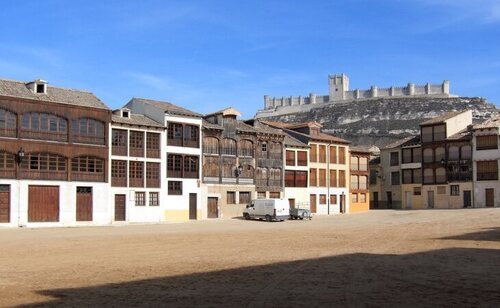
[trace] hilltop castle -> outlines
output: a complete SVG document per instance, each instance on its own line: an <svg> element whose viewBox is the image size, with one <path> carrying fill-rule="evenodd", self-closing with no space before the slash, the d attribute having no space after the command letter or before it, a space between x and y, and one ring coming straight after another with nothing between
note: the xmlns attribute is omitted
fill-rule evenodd
<svg viewBox="0 0 500 308"><path fill-rule="evenodd" d="M256 118L268 117L285 114L307 111L314 107L318 107L318 104L327 104L345 101L360 100L364 100L377 98L434 96L435 97L450 97L450 83L446 80L441 84L432 84L428 83L421 86L416 85L413 83L408 83L406 87L398 87L380 88L373 86L368 90L349 90L349 80L348 76L344 74L338 75L329 75L329 95L325 95L319 96L313 93L308 96L288 97L274 97L264 96L264 109L259 110L256 115Z"/></svg>

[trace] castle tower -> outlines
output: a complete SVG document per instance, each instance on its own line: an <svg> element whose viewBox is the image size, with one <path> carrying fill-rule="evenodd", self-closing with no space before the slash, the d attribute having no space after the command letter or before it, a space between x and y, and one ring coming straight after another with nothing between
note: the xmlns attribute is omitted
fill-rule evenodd
<svg viewBox="0 0 500 308"><path fill-rule="evenodd" d="M344 100L346 97L346 92L349 91L349 80L348 76L344 74L339 74L341 75L329 75L329 100L332 101Z"/></svg>

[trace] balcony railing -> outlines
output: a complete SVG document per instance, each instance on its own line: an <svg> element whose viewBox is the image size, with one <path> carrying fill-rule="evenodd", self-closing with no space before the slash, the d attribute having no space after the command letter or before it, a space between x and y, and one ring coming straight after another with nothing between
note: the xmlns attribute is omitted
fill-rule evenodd
<svg viewBox="0 0 500 308"><path fill-rule="evenodd" d="M130 147L130 152L129 156L138 157L144 157L144 148L138 148Z"/></svg>
<svg viewBox="0 0 500 308"><path fill-rule="evenodd" d="M105 143L105 139L104 137L90 136L72 135L72 142L77 143L89 144L104 145Z"/></svg>
<svg viewBox="0 0 500 308"><path fill-rule="evenodd" d="M158 149L147 149L146 152L146 156L149 158L160 158L160 150Z"/></svg>
<svg viewBox="0 0 500 308"><path fill-rule="evenodd" d="M127 178L123 177L113 177L111 180L111 186L116 187L126 187L127 185Z"/></svg>
<svg viewBox="0 0 500 308"><path fill-rule="evenodd" d="M22 170L20 174L20 177L25 179L29 179L50 180L67 180L67 172L65 171L55 171L51 170L43 171L31 171Z"/></svg>
<svg viewBox="0 0 500 308"><path fill-rule="evenodd" d="M167 177L180 178L182 178L182 170L167 170Z"/></svg>
<svg viewBox="0 0 500 308"><path fill-rule="evenodd" d="M142 178L129 178L129 187L144 187L144 179Z"/></svg>
<svg viewBox="0 0 500 308"><path fill-rule="evenodd" d="M478 181L483 180L498 180L498 172L483 172L479 173L478 171L477 175L477 179Z"/></svg>
<svg viewBox="0 0 500 308"><path fill-rule="evenodd" d="M0 178L16 178L16 171L14 170L4 170L0 171Z"/></svg>
<svg viewBox="0 0 500 308"><path fill-rule="evenodd" d="M196 171L184 171L183 179L184 178L198 178L198 172Z"/></svg>
<svg viewBox="0 0 500 308"><path fill-rule="evenodd" d="M72 172L71 175L71 179L74 181L79 181L98 182L103 182L105 181L105 177L104 173L97 173L77 172Z"/></svg>
<svg viewBox="0 0 500 308"><path fill-rule="evenodd" d="M0 136L5 137L16 137L17 131L16 129L12 129L2 128L4 129L0 129Z"/></svg>
<svg viewBox="0 0 500 308"><path fill-rule="evenodd" d="M256 179L256 185L259 186L268 186L268 180L266 179Z"/></svg>
<svg viewBox="0 0 500 308"><path fill-rule="evenodd" d="M182 138L168 138L167 141L167 145L174 146L181 146L183 145L183 141Z"/></svg>
<svg viewBox="0 0 500 308"><path fill-rule="evenodd" d="M160 180L159 178L157 179L146 179L146 187L151 188L159 188L160 186Z"/></svg>
<svg viewBox="0 0 500 308"><path fill-rule="evenodd" d="M112 155L125 156L127 156L127 147L125 146L112 146Z"/></svg>
<svg viewBox="0 0 500 308"><path fill-rule="evenodd" d="M449 182L458 181L471 181L472 179L472 173L464 173L450 174L449 172L448 176L448 180Z"/></svg>
<svg viewBox="0 0 500 308"><path fill-rule="evenodd" d="M21 138L34 139L42 140L57 141L68 141L68 134L66 133L47 132L39 131L35 131L21 130L20 135Z"/></svg>
<svg viewBox="0 0 500 308"><path fill-rule="evenodd" d="M186 147L198 148L199 146L199 140L195 140L185 139L184 142L183 146Z"/></svg>

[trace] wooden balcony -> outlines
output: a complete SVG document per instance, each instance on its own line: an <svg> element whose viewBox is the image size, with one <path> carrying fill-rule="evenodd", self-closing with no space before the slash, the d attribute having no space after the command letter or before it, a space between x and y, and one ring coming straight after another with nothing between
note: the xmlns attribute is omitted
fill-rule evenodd
<svg viewBox="0 0 500 308"><path fill-rule="evenodd" d="M127 156L127 147L125 146L112 146L112 155L123 156Z"/></svg>
<svg viewBox="0 0 500 308"><path fill-rule="evenodd" d="M130 147L130 151L129 156L134 157L144 157L144 148L138 148Z"/></svg>
<svg viewBox="0 0 500 308"><path fill-rule="evenodd" d="M72 142L77 143L87 144L104 145L105 143L105 138L103 137L87 136L73 135L72 138Z"/></svg>
<svg viewBox="0 0 500 308"><path fill-rule="evenodd" d="M158 149L147 149L146 152L146 157L149 158L159 158L161 157L160 150Z"/></svg>
<svg viewBox="0 0 500 308"><path fill-rule="evenodd" d="M167 141L167 145L172 146L182 146L183 144L183 140L180 138L168 138Z"/></svg>
<svg viewBox="0 0 500 308"><path fill-rule="evenodd" d="M182 170L167 170L167 177L176 178L182 178Z"/></svg>
<svg viewBox="0 0 500 308"><path fill-rule="evenodd" d="M51 170L43 171L35 171L29 170L31 171L22 170L19 176L23 179L27 179L46 180L61 180L65 181L68 179L66 171L55 171Z"/></svg>
<svg viewBox="0 0 500 308"><path fill-rule="evenodd" d="M498 172L478 172L477 175L477 179L478 181L487 180L498 180Z"/></svg>
<svg viewBox="0 0 500 308"><path fill-rule="evenodd" d="M15 179L16 177L16 171L14 170L1 170L0 173L0 178L7 179Z"/></svg>
<svg viewBox="0 0 500 308"><path fill-rule="evenodd" d="M146 179L146 187L149 188L160 188L160 180L159 178L157 179Z"/></svg>
<svg viewBox="0 0 500 308"><path fill-rule="evenodd" d="M105 182L105 174L103 173L98 173L78 172L72 172L71 175L71 180L74 181L96 182Z"/></svg>
<svg viewBox="0 0 500 308"><path fill-rule="evenodd" d="M45 132L41 131L35 131L21 130L20 133L20 138L33 139L55 141L67 142L68 140L68 134L66 133Z"/></svg>
<svg viewBox="0 0 500 308"><path fill-rule="evenodd" d="M183 179L184 178L198 178L199 176L198 177L198 172L196 171L184 171Z"/></svg>
<svg viewBox="0 0 500 308"><path fill-rule="evenodd" d="M188 147L197 148L199 147L199 140L193 140L185 139L184 142L184 147Z"/></svg>
<svg viewBox="0 0 500 308"><path fill-rule="evenodd" d="M5 129L0 129L0 136L3 137L16 137L17 133L17 130L15 129L9 129L3 128Z"/></svg>
<svg viewBox="0 0 500 308"><path fill-rule="evenodd" d="M129 187L144 187L144 178L129 178Z"/></svg>
<svg viewBox="0 0 500 308"><path fill-rule="evenodd" d="M114 187L126 187L127 185L127 178L123 177L117 178L119 177L115 177L111 179L111 186Z"/></svg>

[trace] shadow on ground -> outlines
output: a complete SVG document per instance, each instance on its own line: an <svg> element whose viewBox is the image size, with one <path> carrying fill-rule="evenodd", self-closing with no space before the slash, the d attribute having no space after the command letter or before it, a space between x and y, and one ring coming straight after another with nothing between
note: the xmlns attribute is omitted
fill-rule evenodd
<svg viewBox="0 0 500 308"><path fill-rule="evenodd" d="M496 227L498 228L487 228L483 229L484 231L469 233L453 236L440 238L440 239L445 240L454 240L477 241L483 241L500 242L500 228Z"/></svg>
<svg viewBox="0 0 500 308"><path fill-rule="evenodd" d="M498 307L500 303L500 250L454 248L402 255L352 254L212 272L103 285L81 288L44 290L39 293L53 298L46 303L23 306L30 307L73 306L215 306L323 306L327 305L356 306L481 306Z"/></svg>

